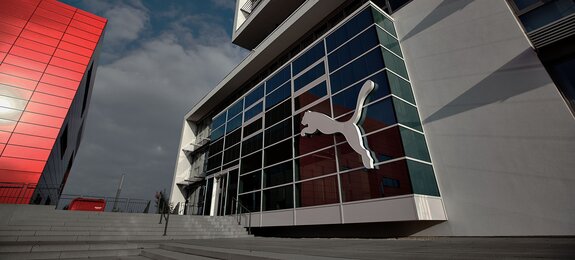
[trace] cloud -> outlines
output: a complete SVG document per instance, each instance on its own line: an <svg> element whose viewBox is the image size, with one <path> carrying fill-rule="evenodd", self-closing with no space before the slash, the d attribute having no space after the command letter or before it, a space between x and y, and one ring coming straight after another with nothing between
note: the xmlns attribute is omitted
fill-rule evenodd
<svg viewBox="0 0 575 260"><path fill-rule="evenodd" d="M116 38L122 41L129 40L138 40L140 44L127 52L116 54L117 58L106 64L101 64L98 68L84 138L64 193L69 194L80 194L88 190L95 195L113 196L122 173L126 173L126 177L121 197L151 198L157 190L166 188L169 193L175 163L183 117L187 111L207 93L237 64L246 56L247 52L240 48L232 45L223 27L211 19L202 19L203 24L197 23L198 19L188 15L154 37L146 39L138 38L138 33L130 34L133 36ZM113 48L108 44L103 52L114 53ZM124 9L113 8L118 14ZM132 23L138 19L125 18ZM186 23L191 26L178 26Z"/></svg>
<svg viewBox="0 0 575 260"><path fill-rule="evenodd" d="M221 7L229 9L234 9L236 4L236 0L209 0L216 6Z"/></svg>
<svg viewBox="0 0 575 260"><path fill-rule="evenodd" d="M138 38L149 20L148 10L125 5L120 5L108 10L104 12L104 17L108 18L108 23L105 38L105 43L114 46L128 43Z"/></svg>

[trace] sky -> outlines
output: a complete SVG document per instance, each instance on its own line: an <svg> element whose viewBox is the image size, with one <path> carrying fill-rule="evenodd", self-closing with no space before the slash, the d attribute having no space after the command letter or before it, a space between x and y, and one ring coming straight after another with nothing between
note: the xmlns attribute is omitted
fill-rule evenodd
<svg viewBox="0 0 575 260"><path fill-rule="evenodd" d="M120 197L138 199L152 199L156 191L165 190L170 192L184 115L249 53L245 50L232 44L231 39L235 0L60 0L63 2L106 18L108 22L102 47L83 139L63 194L90 196L115 196L122 173L126 175Z"/></svg>

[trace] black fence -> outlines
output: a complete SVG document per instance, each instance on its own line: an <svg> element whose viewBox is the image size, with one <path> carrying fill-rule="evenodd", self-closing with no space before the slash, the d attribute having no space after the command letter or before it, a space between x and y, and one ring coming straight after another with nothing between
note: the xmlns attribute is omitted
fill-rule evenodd
<svg viewBox="0 0 575 260"><path fill-rule="evenodd" d="M58 203L55 209L63 210L67 209L69 205L74 199L79 198L99 199L103 199L106 201L105 212L113 212L136 213L154 213L156 208L152 209L150 207L155 207L150 200L123 198L122 198L95 196L76 195L70 194L62 194Z"/></svg>

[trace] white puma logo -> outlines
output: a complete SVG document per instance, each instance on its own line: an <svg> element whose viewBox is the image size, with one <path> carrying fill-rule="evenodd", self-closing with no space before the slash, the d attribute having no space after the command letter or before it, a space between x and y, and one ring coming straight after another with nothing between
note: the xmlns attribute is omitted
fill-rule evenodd
<svg viewBox="0 0 575 260"><path fill-rule="evenodd" d="M322 134L329 134L340 133L344 136L348 143L357 153L361 155L364 167L370 169L374 169L374 160L371 155L370 151L365 148L358 123L362 116L363 108L364 103L368 95L375 87L375 83L368 79L363 85L359 93L358 100L356 106L355 112L349 120L344 122L340 122L325 115L317 112L309 111L305 112L301 122L302 125L307 125L301 130L301 135L312 134L319 130Z"/></svg>

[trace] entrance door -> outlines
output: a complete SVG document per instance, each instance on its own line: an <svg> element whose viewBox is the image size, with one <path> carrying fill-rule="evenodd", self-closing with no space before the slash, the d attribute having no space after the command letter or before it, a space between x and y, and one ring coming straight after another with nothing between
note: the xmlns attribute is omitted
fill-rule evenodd
<svg viewBox="0 0 575 260"><path fill-rule="evenodd" d="M211 197L212 205L211 204L210 215L213 216L220 216L232 214L235 208L234 200L237 196L238 174L239 172L237 168L225 171L218 174L213 178L213 185Z"/></svg>

